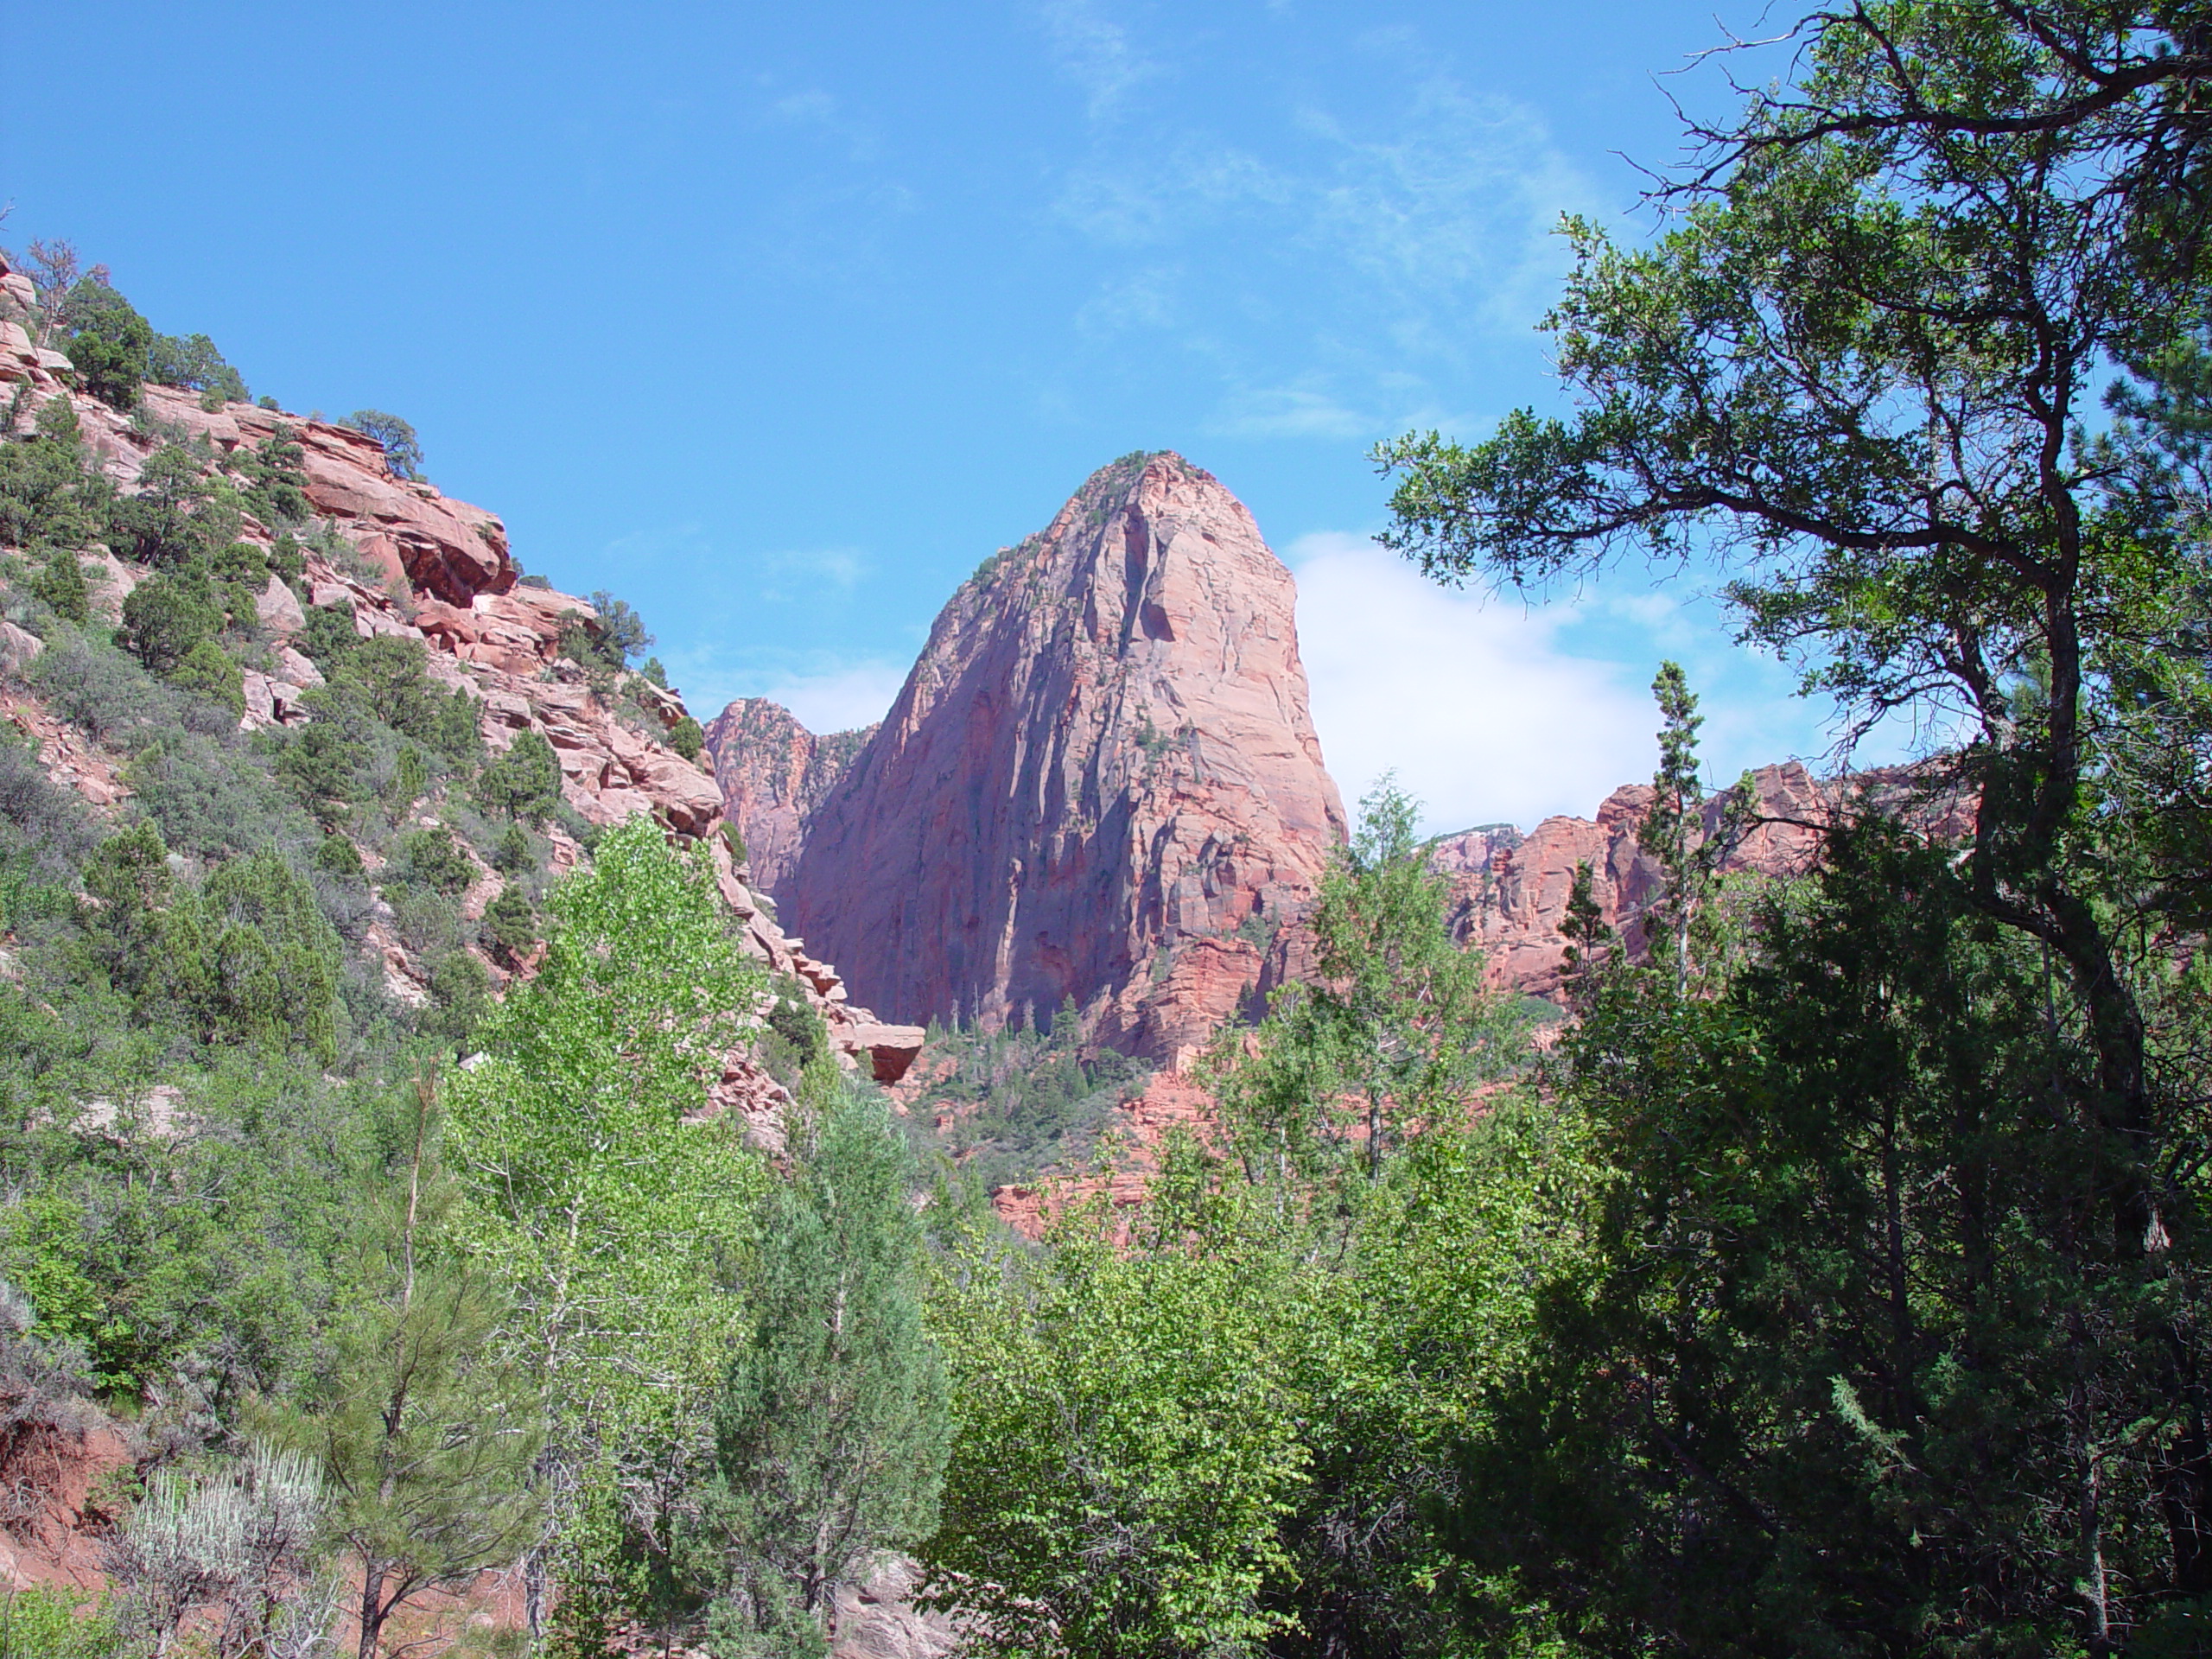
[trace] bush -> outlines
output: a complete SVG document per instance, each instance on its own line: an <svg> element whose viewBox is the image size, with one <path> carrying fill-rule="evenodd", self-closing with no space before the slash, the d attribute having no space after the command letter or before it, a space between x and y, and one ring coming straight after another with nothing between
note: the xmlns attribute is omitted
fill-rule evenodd
<svg viewBox="0 0 2212 1659"><path fill-rule="evenodd" d="M696 762L703 747L703 729L696 719L687 714L677 721L669 730L665 740L667 746L688 761Z"/></svg>
<svg viewBox="0 0 2212 1659"><path fill-rule="evenodd" d="M79 1616L67 1595L36 1586L20 1590L0 1592L0 1659L121 1659L128 1650L111 1618L104 1612Z"/></svg>
<svg viewBox="0 0 2212 1659"><path fill-rule="evenodd" d="M486 907L482 920L482 938L509 965L518 966L540 937L535 909L518 889L510 885Z"/></svg>
<svg viewBox="0 0 2212 1659"><path fill-rule="evenodd" d="M0 443L0 544L24 547L51 546L76 549L91 538L105 517L105 481L88 477L84 467L81 431L68 399L56 396L38 410L33 433Z"/></svg>
<svg viewBox="0 0 2212 1659"><path fill-rule="evenodd" d="M423 455L415 429L403 418L382 410L366 409L356 411L340 423L374 439L381 446L393 475L405 480L420 480Z"/></svg>
<svg viewBox="0 0 2212 1659"><path fill-rule="evenodd" d="M207 697L230 711L233 716L242 715L245 707L241 666L211 638L203 638L191 646L176 665L169 678L179 687Z"/></svg>
<svg viewBox="0 0 2212 1659"><path fill-rule="evenodd" d="M365 874L365 865L358 849L349 837L340 833L332 832L324 835L317 845L312 861L316 869L340 877L359 877Z"/></svg>
<svg viewBox="0 0 2212 1659"><path fill-rule="evenodd" d="M140 584L125 598L114 643L132 654L150 672L165 676L174 672L196 645L209 640L221 630L225 618L206 575L197 571L157 573Z"/></svg>
<svg viewBox="0 0 2212 1659"><path fill-rule="evenodd" d="M334 674L339 664L364 643L355 624L353 607L351 600L340 600L331 606L309 607L304 613L304 625L297 639L298 647L327 677Z"/></svg>
<svg viewBox="0 0 2212 1659"><path fill-rule="evenodd" d="M154 334L150 326L121 295L97 278L85 277L70 292L67 303L77 328L64 347L86 391L116 410L137 408L148 372Z"/></svg>
<svg viewBox="0 0 2212 1659"><path fill-rule="evenodd" d="M401 879L411 880L447 896L459 895L473 883L476 874L475 868L456 842L450 829L442 824L404 835L400 839L397 863Z"/></svg>
<svg viewBox="0 0 2212 1659"><path fill-rule="evenodd" d="M477 785L477 793L486 810L535 825L542 823L562 803L562 771L550 742L539 733L528 730L518 735L511 747L486 766Z"/></svg>
<svg viewBox="0 0 2212 1659"><path fill-rule="evenodd" d="M152 734L125 774L143 808L160 824L171 846L200 857L226 857L276 848L304 857L319 843L321 833L252 747L218 711L223 731L213 735L173 728Z"/></svg>
<svg viewBox="0 0 2212 1659"><path fill-rule="evenodd" d="M213 488L204 480L202 461L181 444L167 443L149 456L140 469L138 493L116 500L108 512L107 537L113 545L137 561L158 566L183 565L215 545L213 531L236 529L232 518L213 510Z"/></svg>
<svg viewBox="0 0 2212 1659"><path fill-rule="evenodd" d="M59 616L79 627L90 623L90 589L81 562L74 550L66 547L50 548L43 563L25 583L29 592Z"/></svg>

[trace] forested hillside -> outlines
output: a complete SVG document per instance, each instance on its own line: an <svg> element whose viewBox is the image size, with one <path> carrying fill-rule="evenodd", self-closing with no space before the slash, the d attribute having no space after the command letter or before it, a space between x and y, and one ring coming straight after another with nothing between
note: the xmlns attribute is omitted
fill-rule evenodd
<svg viewBox="0 0 2212 1659"><path fill-rule="evenodd" d="M1747 642L1783 654L1851 719L1918 718L1924 752L1819 819L1779 823L1772 788L1705 781L1695 690L1671 662L1653 680L1661 763L1636 804L1636 914L1607 913L1589 862L1570 879L1551 1023L1490 979L1455 862L1387 780L1313 879L1304 971L1219 1033L1182 1082L1203 1100L1129 1166L1104 1104L1137 1079L1063 1011L939 1036L901 1115L884 1093L920 1042L860 1015L744 885L696 748L624 607L562 601L533 635L502 536L425 527L376 564L364 520L310 507L311 466L354 440L257 421L211 343L161 339L97 277L32 294L0 463L8 710L24 741L0 747L0 997L10 1109L0 1123L0 1526L11 1550L0 1655L950 1654L1156 1659L1640 1656L2171 1656L2212 1653L2212 1124L2206 1092L2212 837L2212 224L2205 209L2212 35L2196 8L2087 0L1877 0L1807 19L1789 77L1749 93L1656 188L1658 229L1634 245L1573 223L1577 264L1549 320L1567 412L1384 444L1394 544L1434 578L1529 590L1716 563ZM1084 1171L1010 1231L977 1179L1051 1161ZM364 410L359 434L400 481L421 461L403 424ZM1736 855L1780 829L1804 856L1761 874Z"/></svg>

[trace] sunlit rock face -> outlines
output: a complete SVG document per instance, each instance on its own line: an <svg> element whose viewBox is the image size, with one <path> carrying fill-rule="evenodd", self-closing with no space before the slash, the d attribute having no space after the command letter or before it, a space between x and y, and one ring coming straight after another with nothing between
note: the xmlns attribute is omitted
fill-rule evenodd
<svg viewBox="0 0 2212 1659"><path fill-rule="evenodd" d="M1095 474L1040 533L988 560L946 605L890 714L807 815L795 864L779 888L785 918L815 953L837 962L856 996L904 1020L957 1017L988 1029L1050 1015L1071 998L1096 1041L1166 1060L1203 1039L1255 990L1271 932L1306 905L1345 823L1338 795L1323 765L1298 652L1293 579L1245 509L1218 480L1171 453L1129 457Z"/></svg>

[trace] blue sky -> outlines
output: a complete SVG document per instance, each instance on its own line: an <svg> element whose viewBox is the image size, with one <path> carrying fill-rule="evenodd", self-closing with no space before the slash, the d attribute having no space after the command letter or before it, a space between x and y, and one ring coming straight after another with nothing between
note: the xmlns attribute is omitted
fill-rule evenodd
<svg viewBox="0 0 2212 1659"><path fill-rule="evenodd" d="M1668 93L1710 100L1710 81L1656 79L1719 37L1711 0L1557 0L1550 6L1300 0L971 0L961 5L134 5L88 3L0 11L0 57L13 71L0 121L0 240L69 237L164 331L209 333L253 385L298 410L391 409L416 423L440 487L503 514L524 564L575 592L604 586L636 603L702 717L734 694L779 695L821 729L880 715L952 588L985 555L1035 529L1093 468L1130 449L1173 448L1224 479L1301 576L1301 626L1325 753L1348 797L1395 765L1441 827L1581 810L1653 763L1648 681L1662 655L1683 658L1707 697L1707 753L1717 772L1822 747L1819 710L1788 700L1789 675L1736 652L1691 582L1655 586L1637 573L1540 609L1444 594L1362 543L1382 522L1386 490L1363 457L1372 442L1415 426L1477 436L1504 410L1553 396L1536 321L1564 270L1553 225L1564 209L1647 233L1629 158L1662 165L1678 143Z"/></svg>

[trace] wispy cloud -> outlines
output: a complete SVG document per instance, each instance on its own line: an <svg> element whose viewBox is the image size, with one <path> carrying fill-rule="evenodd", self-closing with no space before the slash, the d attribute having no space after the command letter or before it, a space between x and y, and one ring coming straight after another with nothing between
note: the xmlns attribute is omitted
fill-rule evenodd
<svg viewBox="0 0 2212 1659"><path fill-rule="evenodd" d="M1127 28L1108 17L1092 0L1044 0L1036 11L1058 64L1086 93L1090 115L1096 120L1115 114L1132 90L1164 73L1164 66L1133 45Z"/></svg>
<svg viewBox="0 0 2212 1659"><path fill-rule="evenodd" d="M873 568L861 550L846 546L816 549L780 550L764 556L760 565L769 579L762 591L762 597L780 601L818 597L826 587L842 595L850 595Z"/></svg>
<svg viewBox="0 0 2212 1659"><path fill-rule="evenodd" d="M1327 391L1309 385L1239 391L1231 394L1206 429L1213 435L1238 437L1360 437L1375 429L1375 419L1344 404Z"/></svg>
<svg viewBox="0 0 2212 1659"><path fill-rule="evenodd" d="M1413 410L1437 413L1440 386L1495 349L1514 349L1555 295L1572 255L1555 231L1561 214L1599 212L1599 194L1532 110L1508 98L1472 91L1409 41L1387 33L1364 43L1395 92L1340 108L1307 99L1277 115L1266 130L1212 131L1203 111L1101 130L1085 159L1059 176L1052 216L1103 252L1104 268L1076 319L1087 337L1149 333L1206 363L1224 386L1212 430L1229 436L1294 439L1376 436ZM1285 357L1305 371L1285 378Z"/></svg>

